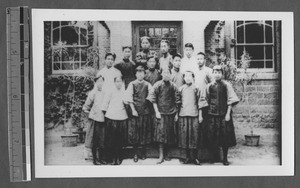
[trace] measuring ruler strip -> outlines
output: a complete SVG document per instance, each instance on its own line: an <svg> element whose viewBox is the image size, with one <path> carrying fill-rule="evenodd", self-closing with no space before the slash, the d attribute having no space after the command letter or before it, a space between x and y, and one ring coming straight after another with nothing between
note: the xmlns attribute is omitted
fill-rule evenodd
<svg viewBox="0 0 300 188"><path fill-rule="evenodd" d="M8 131L10 174L10 179L12 182L21 181L27 181L31 180L30 146L30 133L29 110L29 86L30 64L29 56L30 58L29 43L29 9L26 7L13 7L7 9L7 76L8 80L7 84L8 88Z"/></svg>

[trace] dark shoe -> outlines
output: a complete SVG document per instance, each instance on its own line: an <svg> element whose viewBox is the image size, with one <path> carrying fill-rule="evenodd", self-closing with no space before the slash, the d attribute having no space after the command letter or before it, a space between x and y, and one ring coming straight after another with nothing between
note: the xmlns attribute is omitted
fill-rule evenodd
<svg viewBox="0 0 300 188"><path fill-rule="evenodd" d="M172 159L167 156L165 156L164 159L166 161L170 161Z"/></svg>
<svg viewBox="0 0 300 188"><path fill-rule="evenodd" d="M187 164L192 162L191 161L190 158L186 158L183 162L183 164Z"/></svg>
<svg viewBox="0 0 300 188"><path fill-rule="evenodd" d="M138 162L138 158L137 154L135 154L133 160L135 163Z"/></svg>
<svg viewBox="0 0 300 188"><path fill-rule="evenodd" d="M229 164L228 160L223 160L223 164L224 166L228 166Z"/></svg>
<svg viewBox="0 0 300 188"><path fill-rule="evenodd" d="M164 161L164 159L162 159L158 161L157 164L162 164Z"/></svg>
<svg viewBox="0 0 300 188"><path fill-rule="evenodd" d="M201 165L199 160L198 159L194 159L193 162L195 165Z"/></svg>
<svg viewBox="0 0 300 188"><path fill-rule="evenodd" d="M102 165L106 165L107 163L107 162L101 159L99 159L99 161Z"/></svg>
<svg viewBox="0 0 300 188"><path fill-rule="evenodd" d="M117 157L116 164L117 165L123 164L122 163L122 159L118 158Z"/></svg>
<svg viewBox="0 0 300 188"><path fill-rule="evenodd" d="M101 163L97 160L93 160L93 164L96 165L101 165Z"/></svg>

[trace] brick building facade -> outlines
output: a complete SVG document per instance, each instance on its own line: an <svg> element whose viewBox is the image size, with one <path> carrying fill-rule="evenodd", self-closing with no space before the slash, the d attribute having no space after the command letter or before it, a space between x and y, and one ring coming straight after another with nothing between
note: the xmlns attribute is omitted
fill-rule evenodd
<svg viewBox="0 0 300 188"><path fill-rule="evenodd" d="M247 126L252 125L262 127L276 127L280 126L280 98L281 94L280 87L281 45L281 24L277 21L201 21L197 22L191 21L146 21L142 22L128 21L101 21L97 22L45 22L45 40L45 48L56 49L63 49L60 57L56 57L53 53L45 51L45 75L51 77L62 74L66 72L73 72L86 62L90 48L94 48L99 51L98 67L101 69L103 66L105 52L111 51L117 54L116 63L122 58L122 46L129 45L133 47L133 59L140 48L139 39L142 35L148 35L151 39L151 48L158 51L159 47L159 41L163 38L170 40L172 52L178 52L183 54L183 47L185 43L190 42L194 44L195 48L195 54L201 51L207 53L207 64L215 64L220 62L219 57L222 52L229 58L233 58L240 62L241 51L246 50L252 57L252 61L248 70L257 73L256 80L244 88L240 85L235 85L236 92L243 99L240 103L234 110L236 126ZM78 42L68 41L61 45L58 41L70 40L70 32L68 27L75 28L74 36ZM64 57L63 52L65 46L68 51L74 49L79 55L75 54L72 58L68 57ZM62 32L69 32L67 36Z"/></svg>

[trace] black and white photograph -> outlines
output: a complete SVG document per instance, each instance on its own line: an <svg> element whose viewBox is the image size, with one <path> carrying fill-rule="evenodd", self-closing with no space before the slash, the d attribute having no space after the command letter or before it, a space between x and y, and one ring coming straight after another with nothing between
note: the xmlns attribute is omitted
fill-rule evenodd
<svg viewBox="0 0 300 188"><path fill-rule="evenodd" d="M293 41L292 16L286 13L275 13L219 12L160 11L146 11L56 10L34 9L33 14L33 61L35 109L35 153L37 177L58 177L163 176L252 176L286 174L293 173L293 110L289 104L293 104L293 45L289 41Z"/></svg>

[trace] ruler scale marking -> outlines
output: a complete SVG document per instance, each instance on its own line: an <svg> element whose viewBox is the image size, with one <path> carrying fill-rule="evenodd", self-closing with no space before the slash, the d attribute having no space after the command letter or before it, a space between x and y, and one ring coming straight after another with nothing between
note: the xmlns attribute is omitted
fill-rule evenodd
<svg viewBox="0 0 300 188"><path fill-rule="evenodd" d="M15 7L11 8L7 8L7 55L8 97L8 101L9 143L10 174L11 182L29 181L31 178L30 153L30 141L29 128L30 124L29 119L29 11L27 7Z"/></svg>

